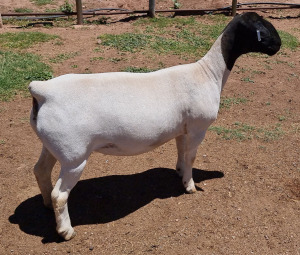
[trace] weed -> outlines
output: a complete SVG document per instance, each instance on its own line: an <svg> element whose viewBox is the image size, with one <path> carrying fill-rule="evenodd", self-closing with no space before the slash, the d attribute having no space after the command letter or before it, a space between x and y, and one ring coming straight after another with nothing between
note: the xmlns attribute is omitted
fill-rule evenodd
<svg viewBox="0 0 300 255"><path fill-rule="evenodd" d="M249 83L254 83L254 79L253 81L251 77L245 77L241 79L241 81Z"/></svg>
<svg viewBox="0 0 300 255"><path fill-rule="evenodd" d="M151 18L141 19L135 22L134 25L138 26L139 25L147 25L148 27L159 28L165 28L173 26L190 26L194 26L198 24L194 17L184 18L177 17L173 18L163 17L158 17L154 18Z"/></svg>
<svg viewBox="0 0 300 255"><path fill-rule="evenodd" d="M142 25L145 27L142 32L136 28L136 33L127 33L116 35L107 34L99 36L102 45L116 48L121 51L128 51L133 53L146 50L153 55L158 53L158 55L168 53L175 55L179 55L182 59L188 60L189 57L202 57L210 48L215 39L218 37L225 26L224 23L219 23L212 25L204 25L196 21L194 17L188 18L181 18L177 17L173 18L159 17L160 18L146 19L141 19L133 24L137 26Z"/></svg>
<svg viewBox="0 0 300 255"><path fill-rule="evenodd" d="M275 127L267 129L265 128L261 128L257 129L257 137L258 139L262 139L263 141L267 142L280 139L284 134L284 132L280 126L281 125L278 125Z"/></svg>
<svg viewBox="0 0 300 255"><path fill-rule="evenodd" d="M31 0L31 2L35 2L33 3L39 6L48 4L52 4L53 0Z"/></svg>
<svg viewBox="0 0 300 255"><path fill-rule="evenodd" d="M91 20L93 21L88 20L84 20L84 23L87 24L103 25L105 25L109 23L109 19L111 18L104 16L101 17L96 20Z"/></svg>
<svg viewBox="0 0 300 255"><path fill-rule="evenodd" d="M255 74L266 74L266 72L259 70L254 70L250 73Z"/></svg>
<svg viewBox="0 0 300 255"><path fill-rule="evenodd" d="M70 1L66 0L65 0L64 4L60 6L60 11L66 13L72 13L73 11L73 5L68 2Z"/></svg>
<svg viewBox="0 0 300 255"><path fill-rule="evenodd" d="M215 41L225 28L225 24L223 23L218 23L214 25L203 25L203 28L201 30L201 34L202 34L211 40L211 41Z"/></svg>
<svg viewBox="0 0 300 255"><path fill-rule="evenodd" d="M139 51L147 46L147 45L152 37L148 35L131 33L126 33L118 35L107 34L103 34L97 38L101 39L101 44L107 46L116 48L121 51L125 51L134 52Z"/></svg>
<svg viewBox="0 0 300 255"><path fill-rule="evenodd" d="M27 53L26 54L20 53L6 52L0 51L0 100L3 101L9 100L15 93L18 90L24 91L27 90L28 83L33 80L46 80L52 78L52 72L51 68L47 65L41 62L40 58L35 55Z"/></svg>
<svg viewBox="0 0 300 255"><path fill-rule="evenodd" d="M252 137L253 137L251 133L255 128L246 124L235 123L234 126L235 124L234 128L227 128L215 126L211 126L208 130L216 132L219 136L220 134L222 138L226 140L233 140L243 141L248 139L252 139Z"/></svg>
<svg viewBox="0 0 300 255"><path fill-rule="evenodd" d="M94 57L90 59L90 62L101 61L105 59L106 58L99 56L101 57Z"/></svg>
<svg viewBox="0 0 300 255"><path fill-rule="evenodd" d="M34 11L32 9L24 8L17 8L13 10L17 13L30 13Z"/></svg>
<svg viewBox="0 0 300 255"><path fill-rule="evenodd" d="M23 117L19 118L19 121L22 123L29 123L30 122L30 118L28 117Z"/></svg>
<svg viewBox="0 0 300 255"><path fill-rule="evenodd" d="M284 116L278 116L278 120L281 121L287 120L286 119L286 117Z"/></svg>
<svg viewBox="0 0 300 255"><path fill-rule="evenodd" d="M97 47L92 51L99 53L97 52L104 53L104 50L102 48L98 47ZM101 42L98 43L101 44Z"/></svg>
<svg viewBox="0 0 300 255"><path fill-rule="evenodd" d="M64 61L72 58L79 55L79 53L77 52L72 52L68 53L65 53L59 54L56 56L52 58L51 57L49 61L52 63L60 63L64 62Z"/></svg>
<svg viewBox="0 0 300 255"><path fill-rule="evenodd" d="M220 109L224 108L228 109L233 105L243 104L247 103L248 100L245 98L237 97L236 99L235 97L233 98L221 97L220 108Z"/></svg>
<svg viewBox="0 0 300 255"><path fill-rule="evenodd" d="M273 70L273 68L269 65L266 64L264 65L266 70Z"/></svg>
<svg viewBox="0 0 300 255"><path fill-rule="evenodd" d="M194 34L188 31L184 30L175 34L176 38L168 38L161 36L140 34L134 33L126 33L118 35L114 35L106 34L100 36L102 46L103 45L108 46L116 48L121 51L127 51L132 53L137 52L148 49L154 50L156 54L172 53L176 55L186 54L191 55L201 55L200 52L204 47L205 51L210 47L208 42L198 37Z"/></svg>
<svg viewBox="0 0 300 255"><path fill-rule="evenodd" d="M263 141L267 142L280 139L284 134L284 132L281 127L279 123L275 127L261 128L257 128L243 123L237 122L233 124L233 127L229 128L222 127L218 126L211 126L208 130L215 132L219 135L220 135L222 139L231 140L236 140L241 141L255 139L263 140Z"/></svg>
<svg viewBox="0 0 300 255"><path fill-rule="evenodd" d="M236 65L236 69L238 70L233 71L238 74L243 73L244 73L250 70L250 69L242 67L241 67L238 65Z"/></svg>
<svg viewBox="0 0 300 255"><path fill-rule="evenodd" d="M109 58L108 60L113 63L117 63L123 60L123 58L122 58L112 57L114 58Z"/></svg>
<svg viewBox="0 0 300 255"><path fill-rule="evenodd" d="M293 124L292 125L292 132L297 134L300 133L300 124L299 123L295 123Z"/></svg>
<svg viewBox="0 0 300 255"><path fill-rule="evenodd" d="M39 32L20 32L16 33L6 32L7 33L0 34L0 45L3 47L13 49L17 48L21 49L25 49L30 47L38 43L42 42L46 42L54 39L59 37L55 35L51 35Z"/></svg>
<svg viewBox="0 0 300 255"><path fill-rule="evenodd" d="M175 9L179 9L181 5L178 1L179 0L172 0L174 5L173 8Z"/></svg>
<svg viewBox="0 0 300 255"><path fill-rule="evenodd" d="M289 49L293 51L296 50L297 47L299 47L299 41L296 37L292 35L287 32L281 31L279 31L279 34L281 38L282 42L282 47L285 48Z"/></svg>
<svg viewBox="0 0 300 255"><path fill-rule="evenodd" d="M156 71L158 69L151 69L144 67L127 67L123 69L120 71L127 72L140 73L144 73Z"/></svg>

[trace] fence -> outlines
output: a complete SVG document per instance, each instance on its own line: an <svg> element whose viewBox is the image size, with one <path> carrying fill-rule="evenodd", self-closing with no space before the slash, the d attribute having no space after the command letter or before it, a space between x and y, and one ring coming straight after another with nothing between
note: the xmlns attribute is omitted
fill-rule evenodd
<svg viewBox="0 0 300 255"><path fill-rule="evenodd" d="M278 9L283 9L300 8L300 4L269 2L244 3L237 3L237 0L232 0L232 5L226 7L214 9L179 9L157 10L155 8L155 0L149 0L149 10L132 10L118 9L108 8L85 11L82 10L82 0L76 0L76 12L72 12L64 13L66 12L44 13L0 13L0 29L2 26L2 17L27 16L49 16L54 15L54 17L58 17L67 16L77 15L77 24L83 24L83 16L88 15L88 16L105 15L131 14L146 14L150 17L155 17L156 13L169 13L167 12L183 15L190 15L211 13L220 12L224 12L231 13L232 16L235 16L237 10L255 10ZM249 6L254 4L255 8L245 8L242 6ZM267 7L256 7L260 5L268 5ZM276 7L272 6L272 8L270 5L276 5Z"/></svg>
<svg viewBox="0 0 300 255"><path fill-rule="evenodd" d="M83 24L83 18L82 5L82 1L80 0L76 0L77 19L77 24ZM149 5L148 16L153 17L151 18L155 17L155 0L149 0ZM237 0L232 0L232 16L235 16L236 12L237 4Z"/></svg>

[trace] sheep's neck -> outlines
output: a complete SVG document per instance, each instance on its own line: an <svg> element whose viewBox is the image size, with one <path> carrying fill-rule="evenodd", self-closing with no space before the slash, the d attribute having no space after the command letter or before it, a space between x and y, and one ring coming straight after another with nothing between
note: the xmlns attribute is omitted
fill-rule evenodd
<svg viewBox="0 0 300 255"><path fill-rule="evenodd" d="M222 34L215 42L211 48L204 57L200 60L198 62L201 66L206 75L217 84L218 84L220 91L222 90L227 80L230 73L230 70L228 69L223 56L222 51Z"/></svg>

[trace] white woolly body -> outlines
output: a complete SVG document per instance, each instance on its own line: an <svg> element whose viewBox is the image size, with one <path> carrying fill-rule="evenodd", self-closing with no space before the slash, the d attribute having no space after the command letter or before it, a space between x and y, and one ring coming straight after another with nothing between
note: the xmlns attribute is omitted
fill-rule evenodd
<svg viewBox="0 0 300 255"><path fill-rule="evenodd" d="M45 82L31 82L30 91L37 99L40 107L37 118L37 124L32 120L32 125L45 146L62 164L71 163L77 165L89 156L92 151L98 151L104 154L117 155L135 155L149 151L172 139L184 134L196 136L206 130L211 123L216 119L219 107L221 89L226 81L229 74L221 53L220 36L206 56L196 63L172 67L149 73L129 73L71 74L61 76Z"/></svg>
<svg viewBox="0 0 300 255"><path fill-rule="evenodd" d="M85 166L89 155L94 151L112 155L134 155L146 152L153 149L174 138L176 142L178 154L176 169L182 180L186 192L193 193L196 189L192 176L192 169L198 147L204 138L207 128L217 117L221 93L236 59L242 54L249 52L260 52L274 55L280 48L281 42L278 34L272 24L264 20L255 13L246 13L236 17L231 21L206 55L196 63L171 67L147 74L123 73L83 74L69 74L45 82L32 82L29 87L33 98L33 108L31 116L32 127L43 142L43 149L34 171L45 205L54 209L57 226L57 232L66 240L73 238L75 233L71 225L67 204L69 193L78 181ZM51 172L57 160L61 163L60 175L53 189L51 181Z"/></svg>
<svg viewBox="0 0 300 255"><path fill-rule="evenodd" d="M105 154L116 155L134 155L146 152L155 148L176 137L178 156L176 168L185 188L189 194L197 191L192 177L192 166L195 159L198 146L204 138L207 128L217 117L221 91L228 77L229 73L221 52L221 35L206 56L196 63L172 67L150 73L137 74L133 73L75 74L66 75L44 82L32 82L29 88L35 100L31 116L31 123L33 128L42 141L44 146L39 160L35 166L35 175L42 194L45 206L54 208L57 226L57 232L66 240L73 238L75 234L70 221L67 205L67 200L70 192L79 179L91 152L98 151ZM51 171L57 159L61 164L61 173L53 189L51 181Z"/></svg>

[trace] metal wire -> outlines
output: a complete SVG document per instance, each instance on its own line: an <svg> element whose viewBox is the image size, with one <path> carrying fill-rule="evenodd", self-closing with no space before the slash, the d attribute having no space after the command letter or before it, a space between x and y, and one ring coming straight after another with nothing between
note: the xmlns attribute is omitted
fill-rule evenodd
<svg viewBox="0 0 300 255"><path fill-rule="evenodd" d="M30 20L37 19L35 20L42 19L52 19L64 17L68 16L77 15L77 12L63 13L65 12L55 12L53 13L3 13L1 14L3 18L10 17L20 17L17 19L32 19ZM82 14L86 16L109 15L132 14L147 14L149 10L132 10L116 8L100 8L98 9L93 9L85 11ZM300 8L300 4L287 3L269 2L258 2L254 3L238 3L237 7L243 6L260 5L278 5L282 7L261 7L241 8L237 8L237 10L253 10L276 9L285 9ZM156 13L166 13L171 12L177 14L202 14L220 12L225 11L229 12L232 10L232 6L226 6L226 7L211 9L181 9L159 10L155 10ZM43 16L41 17L28 17L30 16ZM101 12L105 10L107 12Z"/></svg>

